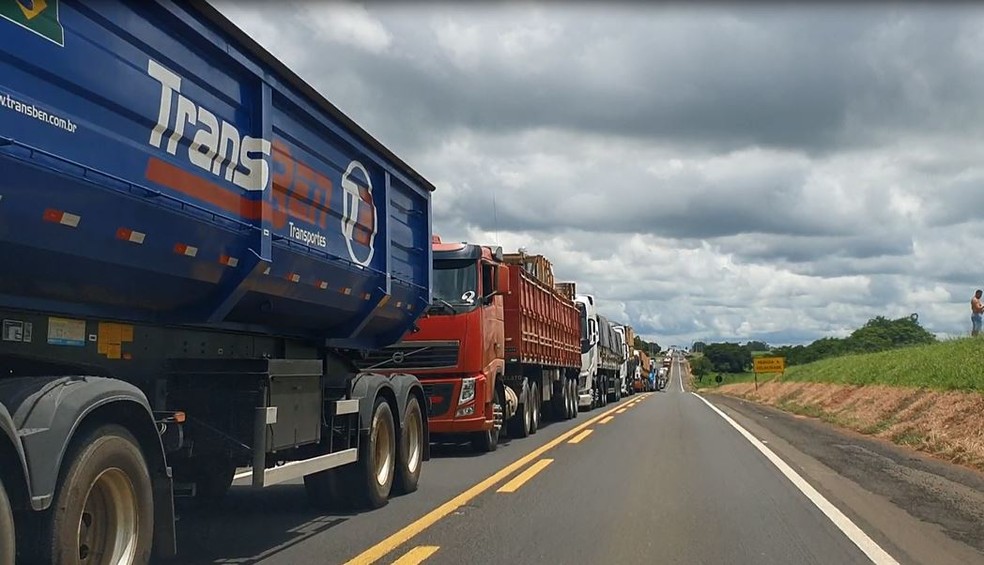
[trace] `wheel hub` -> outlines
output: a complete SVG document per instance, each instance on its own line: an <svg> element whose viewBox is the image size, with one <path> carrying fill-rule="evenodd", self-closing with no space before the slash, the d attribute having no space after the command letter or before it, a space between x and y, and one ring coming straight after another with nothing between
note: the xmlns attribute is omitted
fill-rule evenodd
<svg viewBox="0 0 984 565"><path fill-rule="evenodd" d="M105 470L96 478L86 498L78 526L78 552L80 563L87 565L129 564L134 562L137 546L138 528L137 501L134 487L126 473L117 468L110 468Z"/></svg>

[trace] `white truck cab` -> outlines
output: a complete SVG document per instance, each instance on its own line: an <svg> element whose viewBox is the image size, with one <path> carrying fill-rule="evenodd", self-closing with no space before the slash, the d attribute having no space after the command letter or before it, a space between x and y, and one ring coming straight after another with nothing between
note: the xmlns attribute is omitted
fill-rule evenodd
<svg viewBox="0 0 984 565"><path fill-rule="evenodd" d="M582 332L581 347L581 369L578 381L578 400L579 408L591 408L595 398L595 390L599 361L599 344L600 334L597 313L594 296L580 294L575 297L575 302L580 312Z"/></svg>

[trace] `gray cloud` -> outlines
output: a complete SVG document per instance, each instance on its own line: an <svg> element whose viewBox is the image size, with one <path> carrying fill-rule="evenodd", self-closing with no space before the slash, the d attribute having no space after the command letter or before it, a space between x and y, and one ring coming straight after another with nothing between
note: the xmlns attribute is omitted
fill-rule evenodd
<svg viewBox="0 0 984 565"><path fill-rule="evenodd" d="M524 246L552 257L559 275L598 295L605 312L664 342L747 337L789 343L846 333L874 315L904 315L917 310L930 330L949 334L966 333L965 297L982 284L984 225L976 211L984 151L984 7L962 4L779 5L567 4L356 4L311 2L285 7L256 3L220 3L219 8L438 186L434 199L435 229L447 238L501 243L509 249Z"/></svg>

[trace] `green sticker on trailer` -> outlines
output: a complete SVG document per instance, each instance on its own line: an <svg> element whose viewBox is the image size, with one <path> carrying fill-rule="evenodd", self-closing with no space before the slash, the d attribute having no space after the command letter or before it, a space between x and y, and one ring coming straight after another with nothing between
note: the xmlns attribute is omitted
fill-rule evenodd
<svg viewBox="0 0 984 565"><path fill-rule="evenodd" d="M61 46L64 46L64 30L60 22L59 11L59 0L0 0L0 16L16 24Z"/></svg>

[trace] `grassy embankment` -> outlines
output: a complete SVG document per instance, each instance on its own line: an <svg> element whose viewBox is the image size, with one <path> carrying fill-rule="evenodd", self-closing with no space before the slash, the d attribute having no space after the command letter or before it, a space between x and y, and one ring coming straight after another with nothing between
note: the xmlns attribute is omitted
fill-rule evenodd
<svg viewBox="0 0 984 565"><path fill-rule="evenodd" d="M913 447L951 461L984 470L984 339L957 339L929 345L912 347L870 354L850 355L826 359L805 365L789 367L784 376L760 375L758 390L754 387L752 374L724 375L724 382L717 384L712 374L693 384L698 388L707 389L764 403L797 414L818 418L837 425Z"/></svg>

